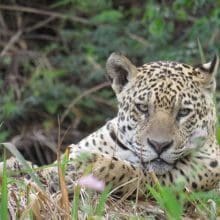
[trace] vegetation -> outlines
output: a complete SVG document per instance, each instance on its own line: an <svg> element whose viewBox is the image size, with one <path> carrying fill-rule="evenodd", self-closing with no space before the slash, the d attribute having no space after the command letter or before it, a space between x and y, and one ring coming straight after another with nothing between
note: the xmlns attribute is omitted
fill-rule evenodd
<svg viewBox="0 0 220 220"><path fill-rule="evenodd" d="M180 220L184 218L199 219L215 219L219 216L220 198L219 192L215 190L207 192L193 192L188 190L185 186L180 184L176 186L170 187L161 186L154 175L155 184L154 188L146 184L146 188L149 192L145 199L139 200L127 200L120 198L114 198L110 196L111 192L111 185L107 186L99 195L94 190L87 188L81 188L80 184L74 186L74 194L71 202L65 192L66 188L62 174L59 176L61 184L61 192L57 194L51 195L33 178L33 182L25 182L22 177L13 178L4 167L1 179L0 192L0 220L8 219L9 213L12 219L33 219L41 217L44 219L71 219L75 220L80 219L127 219L131 220L146 219L161 219ZM35 168L25 170L30 176L36 173ZM68 161L64 158L58 168L64 165ZM17 216L15 213L13 207L15 200L16 204ZM29 200L26 201L22 199L25 194ZM16 150L12 150L12 154L16 154ZM17 158L23 163L23 158ZM10 190L15 189L16 193ZM15 183L20 188L15 187Z"/></svg>
<svg viewBox="0 0 220 220"><path fill-rule="evenodd" d="M203 59L207 60L212 58L214 54L219 52L220 44L220 1L198 0L193 1L183 0L166 1L98 0L40 0L36 1L12 0L2 0L0 4L0 94L0 142L13 142L25 158L42 165L50 162L56 158L56 148L60 132L62 149L68 144L75 143L84 136L101 125L108 119L113 117L117 113L116 101L113 93L105 77L105 62L110 53L114 51L119 51L125 54L137 65L154 60L174 60L193 64L197 64ZM143 207L131 201L115 206L124 213L116 215L117 209L113 211L115 218L126 217L130 212L130 219L140 219L148 214L146 210L153 209L160 217L165 215L171 219L180 219L184 212L186 204L189 203L198 210L191 213L213 219L219 214L220 201L216 193L200 193L184 192L180 190L158 187L150 190L160 207L156 208L155 203L150 201L146 202ZM94 210L91 194L87 198L86 203L80 204L76 193L73 203L73 216L78 216L74 207L78 206L88 216L103 215L103 203L105 203L107 192L97 198L98 204ZM6 182L13 181L5 171L1 181L1 197L0 216L2 220L6 218L7 191ZM114 210L111 204L115 204L110 198L106 210ZM220 83L218 83L217 104L220 97ZM181 198L179 203L176 199L176 190ZM202 56L199 44L206 55ZM220 141L220 129L217 134ZM152 219L155 215L151 211Z"/></svg>

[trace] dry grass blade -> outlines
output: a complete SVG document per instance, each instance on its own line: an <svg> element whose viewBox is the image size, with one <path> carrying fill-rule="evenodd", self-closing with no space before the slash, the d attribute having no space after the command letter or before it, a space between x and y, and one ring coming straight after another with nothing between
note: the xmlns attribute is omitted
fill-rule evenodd
<svg viewBox="0 0 220 220"><path fill-rule="evenodd" d="M27 182L28 190L29 191L28 195L29 199L29 203L28 205L22 214L23 217L27 217L27 215L31 210L35 218L42 219L63 219L65 220L70 218L66 218L67 213L66 212L60 205L60 193L53 195L53 196L46 191L40 189L35 183L31 182Z"/></svg>
<svg viewBox="0 0 220 220"><path fill-rule="evenodd" d="M60 155L61 145L60 128L60 120L58 116L58 143L57 154L58 168L58 172L60 185L61 195L62 195L61 199L61 203L63 210L64 208L65 214L64 219L67 220L71 219L70 218L70 214L69 216L70 211L70 207L69 202L68 193L67 189L63 172L65 172L65 170L62 170L61 167L61 162Z"/></svg>
<svg viewBox="0 0 220 220"><path fill-rule="evenodd" d="M41 209L39 199L36 194L31 193L30 195L29 193L29 199L30 203L29 204L24 211L21 216L20 219L26 219L30 212L33 212L33 214L36 219L37 220L43 220L43 218L41 216Z"/></svg>
<svg viewBox="0 0 220 220"><path fill-rule="evenodd" d="M149 176L150 175L152 179L155 184L155 185L159 186L160 185L159 181L154 172L149 172Z"/></svg>
<svg viewBox="0 0 220 220"><path fill-rule="evenodd" d="M69 214L70 210L69 202L68 193L64 177L61 167L58 164L58 170L60 183L60 187L62 196L61 201L62 207L65 211L65 218L63 219L68 220L70 219L70 218Z"/></svg>
<svg viewBox="0 0 220 220"><path fill-rule="evenodd" d="M114 194L114 192L115 192L119 189L136 181L138 181L138 176L137 178L133 178L133 179L122 184L113 189L110 193L110 194ZM134 187L130 189L130 191L123 195L123 197L117 202L120 203L124 201L130 196L138 189L134 186Z"/></svg>

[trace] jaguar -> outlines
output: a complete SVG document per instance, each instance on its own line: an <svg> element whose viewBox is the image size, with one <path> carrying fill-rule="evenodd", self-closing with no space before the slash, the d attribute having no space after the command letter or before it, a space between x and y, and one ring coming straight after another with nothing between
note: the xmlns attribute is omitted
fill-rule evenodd
<svg viewBox="0 0 220 220"><path fill-rule="evenodd" d="M65 178L69 195L73 194L73 186L76 181L76 176L84 175L84 171L89 164L92 175L115 188L112 194L131 195L138 192L139 197L146 193L146 184L154 185L157 181L163 185L174 185L181 182L187 188L193 190L209 190L218 186L220 179L220 149L216 137L216 125L217 119L214 98L216 83L215 77L218 71L219 59L217 55L209 62L194 66L182 63L170 61L160 61L147 63L137 68L127 57L119 53L112 53L108 59L106 65L107 74L118 101L118 112L116 117L109 121L105 125L76 144L72 144L68 147L69 151L65 174ZM57 168L51 167L37 172L50 192L56 192L59 188L59 180ZM12 157L7 162L7 169L22 171L22 164Z"/></svg>

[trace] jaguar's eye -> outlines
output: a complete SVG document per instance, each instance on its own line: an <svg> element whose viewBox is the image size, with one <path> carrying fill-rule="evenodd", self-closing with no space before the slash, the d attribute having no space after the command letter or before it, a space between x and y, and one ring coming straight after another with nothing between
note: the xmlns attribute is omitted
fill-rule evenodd
<svg viewBox="0 0 220 220"><path fill-rule="evenodd" d="M191 111L191 109L187 108L183 108L181 109L180 109L177 115L177 118L182 118L188 116Z"/></svg>
<svg viewBox="0 0 220 220"><path fill-rule="evenodd" d="M148 105L146 104L140 104L136 103L135 105L138 110L143 113L146 114L148 113Z"/></svg>

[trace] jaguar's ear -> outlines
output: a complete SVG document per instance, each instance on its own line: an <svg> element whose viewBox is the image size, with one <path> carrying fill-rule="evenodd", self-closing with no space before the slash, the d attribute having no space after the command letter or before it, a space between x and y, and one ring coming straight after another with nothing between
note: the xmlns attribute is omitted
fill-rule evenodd
<svg viewBox="0 0 220 220"><path fill-rule="evenodd" d="M209 62L204 64L197 65L194 69L200 73L199 78L202 85L205 89L211 92L215 91L216 85L216 81L215 77L217 73L219 64L219 57L216 55L215 55L212 61Z"/></svg>
<svg viewBox="0 0 220 220"><path fill-rule="evenodd" d="M132 64L130 60L124 56L118 53L112 53L108 59L106 64L107 74L111 81L113 90L115 91L116 95L120 93L129 81L137 75L137 68Z"/></svg>

